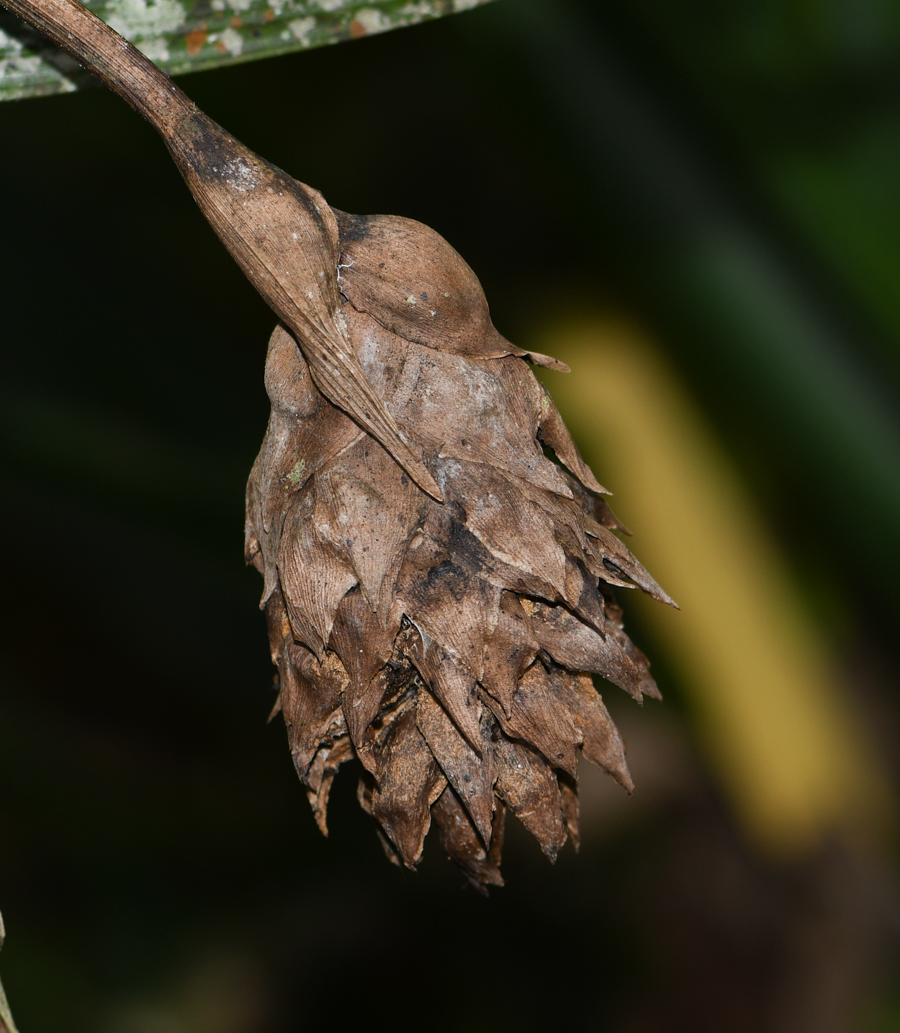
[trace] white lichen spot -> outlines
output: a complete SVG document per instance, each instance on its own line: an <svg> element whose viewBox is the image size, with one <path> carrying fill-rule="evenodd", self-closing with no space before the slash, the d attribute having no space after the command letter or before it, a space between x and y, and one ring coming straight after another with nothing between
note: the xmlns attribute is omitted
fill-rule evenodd
<svg viewBox="0 0 900 1033"><path fill-rule="evenodd" d="M346 6L346 0L316 0L316 2L309 4L310 8L330 13L340 10Z"/></svg>
<svg viewBox="0 0 900 1033"><path fill-rule="evenodd" d="M354 21L360 24L368 35L375 34L389 30L392 26L390 19L385 16L384 13L374 8L362 8L355 13L354 17Z"/></svg>
<svg viewBox="0 0 900 1033"><path fill-rule="evenodd" d="M434 3L424 0L419 0L419 2L408 3L397 12L404 18L411 21L417 21L437 14Z"/></svg>
<svg viewBox="0 0 900 1033"><path fill-rule="evenodd" d="M57 69L47 64L38 56L18 52L9 57L0 57L0 82L3 86L4 99L13 100L29 96L36 84L44 88L50 88L52 92L61 93L72 92L78 87Z"/></svg>
<svg viewBox="0 0 900 1033"><path fill-rule="evenodd" d="M211 10L218 12L222 12L226 9L226 5L225 0L212 0L211 5Z"/></svg>
<svg viewBox="0 0 900 1033"><path fill-rule="evenodd" d="M131 42L141 39L160 37L174 32L185 24L186 18L185 7L176 0L112 0L106 4L106 20L110 26Z"/></svg>
<svg viewBox="0 0 900 1033"><path fill-rule="evenodd" d="M316 24L316 19L312 17L301 18L295 19L288 23L290 34L304 46L309 46L309 37Z"/></svg>
<svg viewBox="0 0 900 1033"><path fill-rule="evenodd" d="M456 13L472 9L485 1L483 0L455 0L454 5L454 10Z"/></svg>
<svg viewBox="0 0 900 1033"><path fill-rule="evenodd" d="M250 161L242 157L225 161L221 169L221 177L234 189L241 192L247 192L255 188L259 180L258 170Z"/></svg>
<svg viewBox="0 0 900 1033"><path fill-rule="evenodd" d="M154 62L162 62L167 61L170 57L166 39L164 38L155 38L142 41L137 44L138 49L149 59Z"/></svg>
<svg viewBox="0 0 900 1033"><path fill-rule="evenodd" d="M414 295L409 295L406 300L407 304L412 305L410 306L415 306L417 303L416 299Z"/></svg>
<svg viewBox="0 0 900 1033"><path fill-rule="evenodd" d="M220 34L219 40L226 49L228 53L233 56L237 56L241 54L244 44L244 40L240 33L230 27Z"/></svg>
<svg viewBox="0 0 900 1033"><path fill-rule="evenodd" d="M23 49L23 44L17 39L10 36L0 29L0 52L4 52L4 57L20 54Z"/></svg>
<svg viewBox="0 0 900 1033"><path fill-rule="evenodd" d="M241 13L245 12L251 8L254 0L228 0L228 4L235 13Z"/></svg>

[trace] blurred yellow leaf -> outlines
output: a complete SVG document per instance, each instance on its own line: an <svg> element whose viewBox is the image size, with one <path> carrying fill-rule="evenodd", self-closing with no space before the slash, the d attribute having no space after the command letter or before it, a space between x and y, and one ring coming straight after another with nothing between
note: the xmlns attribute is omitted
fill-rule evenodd
<svg viewBox="0 0 900 1033"><path fill-rule="evenodd" d="M786 564L746 489L702 418L656 348L628 325L598 318L562 322L528 345L566 361L572 375L540 371L588 461L616 497L613 508L635 534L634 548L643 563L682 607L680 613L660 606L647 606L641 614L684 686L712 762L750 838L773 853L788 854L810 848L835 827L875 830L883 827L894 808L885 779L835 675L826 643L802 605Z"/></svg>

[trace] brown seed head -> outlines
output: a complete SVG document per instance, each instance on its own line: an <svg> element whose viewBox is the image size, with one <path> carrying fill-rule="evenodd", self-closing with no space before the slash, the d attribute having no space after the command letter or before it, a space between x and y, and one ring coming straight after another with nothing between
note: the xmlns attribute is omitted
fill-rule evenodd
<svg viewBox="0 0 900 1033"><path fill-rule="evenodd" d="M516 349L495 332L479 282L457 253L435 232L408 219L337 215L340 319L355 357L390 416L416 446L444 501L423 490L383 446L321 394L309 367L307 345L280 325L271 337L265 378L273 413L247 492L247 559L262 572L272 654L280 673L280 698L295 764L324 833L329 789L339 765L355 755L362 765L359 802L376 820L390 858L414 866L433 818L443 846L475 885L501 884L499 862L504 810L510 808L554 859L569 834L577 841L576 750L632 791L622 741L590 677L599 673L637 698L658 695L645 658L623 632L611 586L639 587L662 601L671 602L612 531L621 528L602 497L603 489L583 462L552 401Z"/></svg>

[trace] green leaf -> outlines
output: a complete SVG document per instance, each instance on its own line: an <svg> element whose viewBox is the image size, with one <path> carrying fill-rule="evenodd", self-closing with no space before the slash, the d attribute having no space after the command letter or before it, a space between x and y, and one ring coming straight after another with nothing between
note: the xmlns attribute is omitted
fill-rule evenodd
<svg viewBox="0 0 900 1033"><path fill-rule="evenodd" d="M134 44L169 75L197 71L363 37L476 7L490 0L263 0L87 0L86 6ZM12 16L0 13L0 101L69 92L84 86L92 79L77 63Z"/></svg>

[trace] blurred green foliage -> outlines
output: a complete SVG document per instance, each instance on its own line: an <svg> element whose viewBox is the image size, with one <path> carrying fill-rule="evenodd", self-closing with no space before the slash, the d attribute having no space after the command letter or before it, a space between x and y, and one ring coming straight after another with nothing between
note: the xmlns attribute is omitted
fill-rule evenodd
<svg viewBox="0 0 900 1033"><path fill-rule="evenodd" d="M0 654L0 901L8 931L2 974L20 1027L34 1033L274 1032L322 1022L370 1022L398 1007L436 1030L535 1030L563 1022L611 1030L864 1030L864 1015L895 1016L897 990L875 978L896 960L890 852L866 861L837 845L792 866L769 866L744 844L696 747L690 712L662 658L655 661L667 703L635 715L611 692L606 699L630 743L638 794L620 810L611 784L585 786L592 830L578 859L568 852L553 870L514 827L504 869L510 885L485 902L458 891L459 877L432 849L416 876L390 868L353 799L353 778L339 777L329 842L317 834L276 724L266 727L272 680L255 573L241 569L242 487L266 423L261 369L271 318L207 228L151 130L105 90L0 106L3 272L0 289L0 518L5 549ZM900 499L897 270L900 266L898 11L888 0L661 3L654 0L509 0L407 31L195 76L183 84L200 106L256 151L317 188L342 210L412 215L441 231L482 277L498 329L524 346L540 321L585 304L627 314L660 341L759 501L845 671L854 706L868 716L872 749L895 764L899 712L890 674L897 659ZM642 648L655 658L653 638L628 615ZM233 1025L209 1001L227 1000Z"/></svg>

